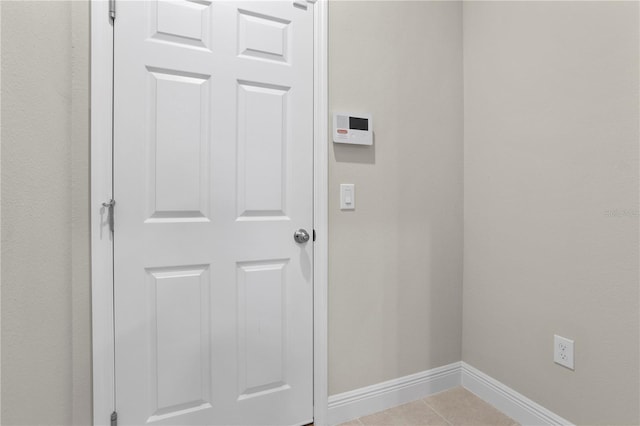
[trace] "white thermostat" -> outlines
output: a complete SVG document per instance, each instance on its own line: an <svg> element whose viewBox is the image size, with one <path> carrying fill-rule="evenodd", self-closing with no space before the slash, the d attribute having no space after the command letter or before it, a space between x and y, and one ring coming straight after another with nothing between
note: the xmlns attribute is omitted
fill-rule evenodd
<svg viewBox="0 0 640 426"><path fill-rule="evenodd" d="M371 114L358 114L334 113L333 120L333 142L338 143L364 145L373 145L373 123Z"/></svg>

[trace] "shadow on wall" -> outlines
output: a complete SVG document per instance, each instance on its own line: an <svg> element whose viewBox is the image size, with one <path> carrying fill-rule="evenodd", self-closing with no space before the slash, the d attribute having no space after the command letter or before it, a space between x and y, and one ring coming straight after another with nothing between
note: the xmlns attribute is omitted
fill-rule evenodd
<svg viewBox="0 0 640 426"><path fill-rule="evenodd" d="M335 162L366 164L375 164L375 154L376 136L374 131L373 136L373 145L357 145L338 143L333 143Z"/></svg>

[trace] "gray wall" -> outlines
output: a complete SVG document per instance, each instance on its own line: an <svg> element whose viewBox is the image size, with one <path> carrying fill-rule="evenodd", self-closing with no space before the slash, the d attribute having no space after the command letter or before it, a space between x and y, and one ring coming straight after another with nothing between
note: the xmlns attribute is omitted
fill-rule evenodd
<svg viewBox="0 0 640 426"><path fill-rule="evenodd" d="M639 424L639 244L638 195L639 87L638 2L469 2L464 6L465 167L464 334L462 359L576 424ZM552 363L553 333L575 339L575 373Z"/></svg>
<svg viewBox="0 0 640 426"><path fill-rule="evenodd" d="M458 361L461 357L462 225L462 4L457 2L373 1L365 2L333 1L329 9L329 111L363 111L373 113L375 141L372 147L330 144L329 185L329 385L331 395ZM339 183L354 183L356 187L356 211L339 211Z"/></svg>
<svg viewBox="0 0 640 426"><path fill-rule="evenodd" d="M70 424L85 425L91 423L91 412L89 230L88 226L89 156L89 88L89 5L84 2L29 2L1 1L2 95L1 103L2 125L1 185L2 234L2 408L1 421L3 425Z"/></svg>

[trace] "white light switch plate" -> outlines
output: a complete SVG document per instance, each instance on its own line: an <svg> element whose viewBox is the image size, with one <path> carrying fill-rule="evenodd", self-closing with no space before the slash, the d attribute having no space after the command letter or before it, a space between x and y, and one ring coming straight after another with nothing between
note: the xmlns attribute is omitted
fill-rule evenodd
<svg viewBox="0 0 640 426"><path fill-rule="evenodd" d="M340 184L340 210L355 210L355 184Z"/></svg>

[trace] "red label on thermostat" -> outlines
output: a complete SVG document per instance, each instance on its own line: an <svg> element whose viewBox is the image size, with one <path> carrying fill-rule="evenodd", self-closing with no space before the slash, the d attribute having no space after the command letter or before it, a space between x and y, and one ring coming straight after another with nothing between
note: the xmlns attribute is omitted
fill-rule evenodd
<svg viewBox="0 0 640 426"><path fill-rule="evenodd" d="M349 132L345 129L339 129L338 128L337 133L342 134L346 134Z"/></svg>

